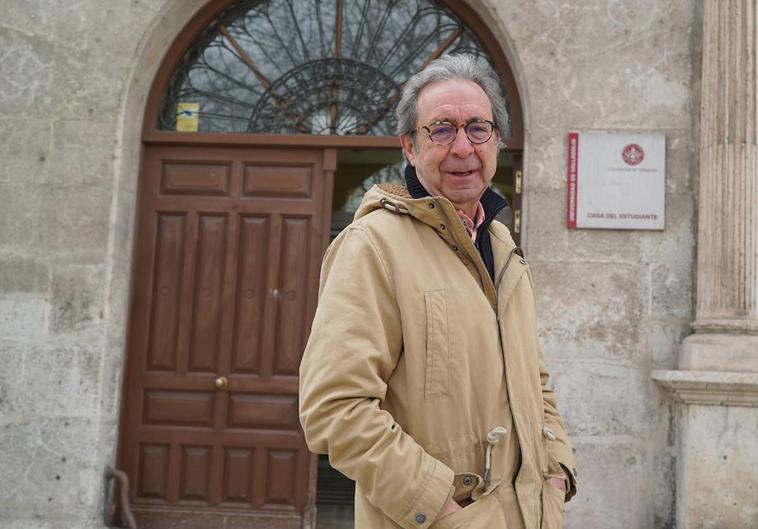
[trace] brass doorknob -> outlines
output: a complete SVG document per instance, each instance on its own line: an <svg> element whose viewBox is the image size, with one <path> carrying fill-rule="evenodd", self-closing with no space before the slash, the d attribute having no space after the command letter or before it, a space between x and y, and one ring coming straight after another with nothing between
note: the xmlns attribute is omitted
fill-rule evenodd
<svg viewBox="0 0 758 529"><path fill-rule="evenodd" d="M217 390L224 390L227 388L228 384L228 379L224 376L220 376L214 381L214 385Z"/></svg>

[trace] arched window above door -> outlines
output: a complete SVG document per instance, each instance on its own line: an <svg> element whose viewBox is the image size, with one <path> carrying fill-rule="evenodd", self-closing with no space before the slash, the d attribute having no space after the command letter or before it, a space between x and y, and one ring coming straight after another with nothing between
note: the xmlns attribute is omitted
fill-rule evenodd
<svg viewBox="0 0 758 529"><path fill-rule="evenodd" d="M404 81L441 54L461 52L473 53L491 62L489 55L467 26L448 8L432 0L243 0L225 9L208 25L186 52L174 71L161 105L156 128L169 131L337 135L395 135L394 107Z"/></svg>

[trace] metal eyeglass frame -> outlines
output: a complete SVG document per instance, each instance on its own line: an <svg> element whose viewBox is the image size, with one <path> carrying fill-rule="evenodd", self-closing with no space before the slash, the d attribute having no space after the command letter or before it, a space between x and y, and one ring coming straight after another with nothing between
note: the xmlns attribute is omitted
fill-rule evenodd
<svg viewBox="0 0 758 529"><path fill-rule="evenodd" d="M490 140L497 129L496 123L490 120L482 119L476 119L465 123L457 125L445 120L435 121L426 125L417 127L414 131L419 131L421 128L425 130L430 141L438 145L444 146L452 144L455 140L457 136L457 131L462 127L466 136L470 143L477 145L483 144ZM455 127L455 133L447 143L441 143L433 139L430 127L440 124L446 124ZM484 141L475 141L471 138L467 129L468 126L477 123L488 123L492 128L489 136Z"/></svg>

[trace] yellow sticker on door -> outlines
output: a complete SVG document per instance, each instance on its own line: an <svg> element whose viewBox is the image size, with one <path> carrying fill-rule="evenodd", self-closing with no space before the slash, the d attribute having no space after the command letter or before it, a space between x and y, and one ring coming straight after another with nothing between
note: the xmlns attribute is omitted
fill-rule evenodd
<svg viewBox="0 0 758 529"><path fill-rule="evenodd" d="M182 102L177 103L176 126L176 131L183 132L197 132L199 127L199 111L200 103Z"/></svg>

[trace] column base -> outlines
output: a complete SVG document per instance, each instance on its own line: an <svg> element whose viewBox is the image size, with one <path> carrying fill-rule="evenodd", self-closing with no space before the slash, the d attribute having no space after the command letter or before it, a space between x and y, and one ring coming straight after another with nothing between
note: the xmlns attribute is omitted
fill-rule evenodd
<svg viewBox="0 0 758 529"><path fill-rule="evenodd" d="M718 333L698 333L689 336L683 340L679 353L679 369L684 370L730 372L753 372L758 373L758 335L748 334Z"/></svg>
<svg viewBox="0 0 758 529"><path fill-rule="evenodd" d="M685 339L680 349L679 370L653 372L652 377L680 404L677 408L677 529L703 529L717 527L724 529L757 527L758 519L758 451L755 447L755 441L758 437L758 336L743 334L694 334Z"/></svg>

